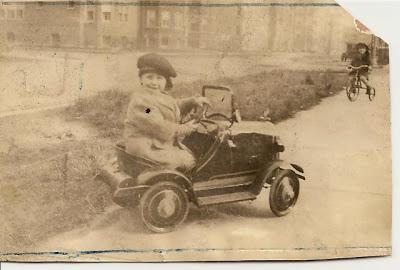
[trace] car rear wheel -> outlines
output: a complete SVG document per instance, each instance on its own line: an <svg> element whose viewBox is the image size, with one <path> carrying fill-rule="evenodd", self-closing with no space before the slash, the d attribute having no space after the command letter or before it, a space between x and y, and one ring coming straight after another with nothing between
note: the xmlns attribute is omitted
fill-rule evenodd
<svg viewBox="0 0 400 270"><path fill-rule="evenodd" d="M277 216L284 216L289 213L296 203L299 195L300 188L300 184L298 178L292 171L288 170L280 170L277 175L273 181L269 195L269 199L270 207L273 213Z"/></svg>
<svg viewBox="0 0 400 270"><path fill-rule="evenodd" d="M148 229L154 232L161 233L169 232L175 230L179 225L183 223L187 216L189 209L189 202L188 197L183 188L179 185L175 183L166 181L162 181L149 188L144 194L140 201L140 211L142 220Z"/></svg>

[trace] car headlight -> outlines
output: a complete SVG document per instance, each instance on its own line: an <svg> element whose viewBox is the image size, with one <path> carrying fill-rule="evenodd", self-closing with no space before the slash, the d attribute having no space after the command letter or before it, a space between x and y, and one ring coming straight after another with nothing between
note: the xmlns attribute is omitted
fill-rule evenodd
<svg viewBox="0 0 400 270"><path fill-rule="evenodd" d="M278 136L276 136L275 139L275 151L278 152L284 152L285 148L282 142L280 137Z"/></svg>

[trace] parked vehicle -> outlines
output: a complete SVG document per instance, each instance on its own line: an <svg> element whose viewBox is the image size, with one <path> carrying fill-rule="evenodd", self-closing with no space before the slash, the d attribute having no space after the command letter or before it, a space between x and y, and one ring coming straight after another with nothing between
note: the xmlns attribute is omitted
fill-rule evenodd
<svg viewBox="0 0 400 270"><path fill-rule="evenodd" d="M103 169L97 177L109 185L113 192L112 198L114 202L124 207L134 207L139 206L140 214L144 224L153 232L170 232L185 221L191 203L198 207L243 201L255 200L264 188L270 188L269 199L269 204L272 211L276 216L283 216L288 214L296 204L300 190L300 179L305 180L303 168L295 164L290 164L280 159L280 154L284 149L272 123L267 121L241 121L239 111L234 108L234 95L230 88L217 86L203 86L203 93L212 103L212 107L204 107L196 119L201 126L200 130L185 138L181 143L186 147L191 150L197 161L196 166L188 171L180 171L167 169L153 161L126 153L123 145L117 145L116 150L118 157L118 168L111 167Z"/></svg>

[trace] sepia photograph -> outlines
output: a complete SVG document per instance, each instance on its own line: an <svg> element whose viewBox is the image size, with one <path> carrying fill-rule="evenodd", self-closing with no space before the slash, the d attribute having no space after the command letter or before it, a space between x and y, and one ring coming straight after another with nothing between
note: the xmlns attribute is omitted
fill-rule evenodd
<svg viewBox="0 0 400 270"><path fill-rule="evenodd" d="M23 262L116 262L315 260L392 255L392 181L389 50L386 42L333 0L156 0L100 0L60 1L0 0L0 261Z"/></svg>

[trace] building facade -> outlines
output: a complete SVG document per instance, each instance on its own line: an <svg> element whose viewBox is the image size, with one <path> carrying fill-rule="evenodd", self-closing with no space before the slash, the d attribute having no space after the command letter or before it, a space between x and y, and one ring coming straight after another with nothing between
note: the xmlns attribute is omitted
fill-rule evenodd
<svg viewBox="0 0 400 270"><path fill-rule="evenodd" d="M0 7L0 22L2 26L0 30L0 41L11 46L44 47L83 48L109 49L114 47L129 48L135 47L137 43L138 21L138 17L137 8L122 4L127 1L122 1L120 5L99 5L97 1L39 1L37 2L15 3L3 3Z"/></svg>
<svg viewBox="0 0 400 270"><path fill-rule="evenodd" d="M144 49L170 49L174 50L195 49L201 49L218 50L227 46L236 50L240 48L240 26L237 8L207 8L201 7L201 1L187 2L193 4L176 6L164 5L168 0L150 1L138 1L136 5L131 5L129 0L121 0L112 4L101 0L85 1L64 1L54 0L22 3L17 4L4 2L0 7L0 21L2 25L0 32L0 41L11 46L76 48L87 49L137 48Z"/></svg>
<svg viewBox="0 0 400 270"><path fill-rule="evenodd" d="M190 0L180 1L178 5L171 5L171 0L119 0L114 2L99 0L84 0L76 1L50 0L14 4L5 2L0 6L0 42L9 46L54 47L109 50L114 48L125 49L160 50L183 50L194 49L215 50L227 52L248 51L277 52L299 52L335 55L343 53L351 40L362 40L370 36L356 32L353 17L339 6L318 7L312 6L303 7L291 6L270 6L266 5L259 7L243 5L209 5L210 0ZM308 0L312 2L331 2L331 0ZM244 3L244 0L238 0L234 3ZM261 4L267 0L259 0Z"/></svg>
<svg viewBox="0 0 400 270"><path fill-rule="evenodd" d="M139 40L141 48L157 49L198 49L219 50L224 47L224 44L232 44L232 39L238 40L241 33L237 29L240 19L237 15L237 9L233 8L222 8L202 7L203 1L180 1L181 5L172 6L165 4L171 1L165 0L157 1L142 1L139 11L140 16L139 31ZM238 42L235 41L235 49L239 49Z"/></svg>

